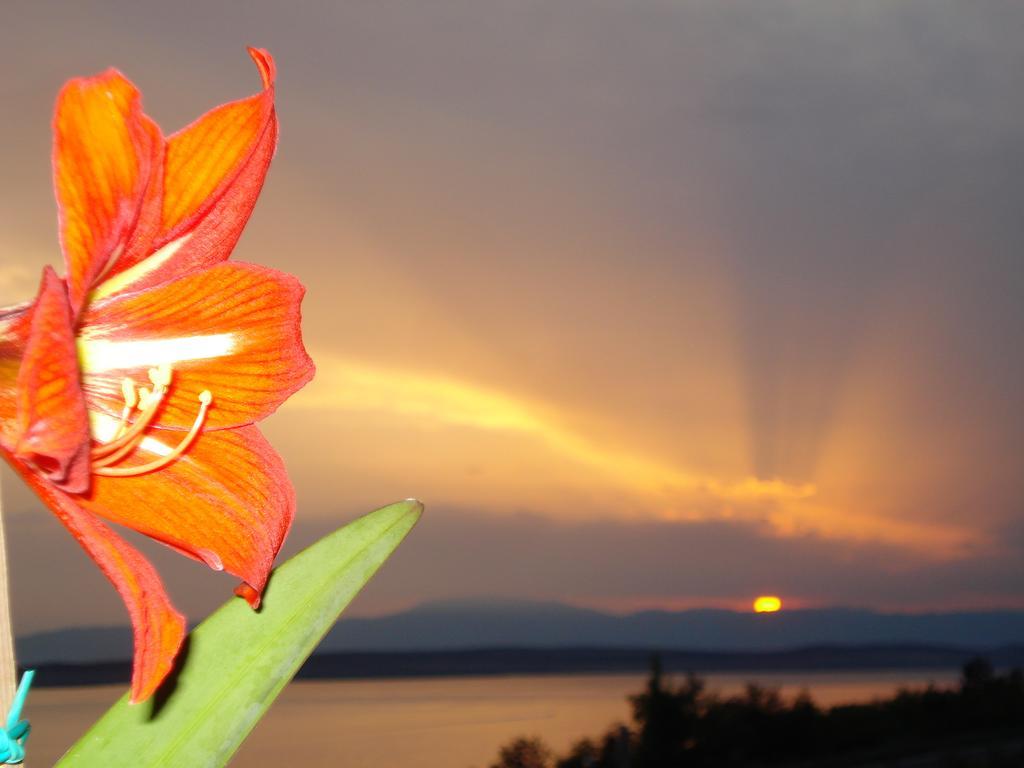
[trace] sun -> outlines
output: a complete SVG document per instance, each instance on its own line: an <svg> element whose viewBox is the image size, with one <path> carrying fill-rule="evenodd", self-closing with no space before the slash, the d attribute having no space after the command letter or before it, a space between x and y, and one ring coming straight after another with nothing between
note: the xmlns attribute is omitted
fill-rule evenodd
<svg viewBox="0 0 1024 768"><path fill-rule="evenodd" d="M782 607L782 601L778 596L770 595L756 597L753 604L753 610L758 613L772 613L780 611Z"/></svg>

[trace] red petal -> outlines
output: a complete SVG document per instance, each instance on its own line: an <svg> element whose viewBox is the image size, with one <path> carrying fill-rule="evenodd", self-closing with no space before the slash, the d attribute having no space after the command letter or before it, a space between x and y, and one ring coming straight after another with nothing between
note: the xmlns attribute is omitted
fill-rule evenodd
<svg viewBox="0 0 1024 768"><path fill-rule="evenodd" d="M160 236L164 179L165 141L159 128L149 118L144 118L143 124L150 134L152 143L151 168L147 184L142 196L138 218L123 251L109 268L103 277L120 273L149 257L154 252L154 241Z"/></svg>
<svg viewBox="0 0 1024 768"><path fill-rule="evenodd" d="M234 181L275 119L273 105L273 82L270 78L273 66L269 54L252 52L263 78L264 90L257 95L215 108L184 129L169 138L167 147L165 189L163 201L163 228L167 242L193 229L196 222L208 213L216 201Z"/></svg>
<svg viewBox="0 0 1024 768"><path fill-rule="evenodd" d="M137 530L216 568L223 569L245 580L257 594L262 591L275 557L290 526L294 512L294 493L281 459L253 426L202 434L185 455L164 468L134 477L94 477L92 491L79 502L85 509L107 519ZM153 449L174 446L181 434L163 431L149 434L133 462L151 461L161 455Z"/></svg>
<svg viewBox="0 0 1024 768"><path fill-rule="evenodd" d="M125 246L138 218L141 202L153 165L158 162L162 147L156 127L142 114L139 93L130 82L114 69L96 77L75 79L66 84L58 97L54 122L54 179L72 311L76 314L94 281Z"/></svg>
<svg viewBox="0 0 1024 768"><path fill-rule="evenodd" d="M300 331L300 303L304 289L294 277L261 267L231 261L136 293L119 295L90 305L83 317L79 350L90 409L119 414L122 407L121 382L125 376L147 386L147 368L168 362L174 370L170 396L159 417L160 427L188 428L197 414L199 392L209 390L214 396L207 427L213 429L237 426L264 418L311 378L314 368L303 346Z"/></svg>
<svg viewBox="0 0 1024 768"><path fill-rule="evenodd" d="M120 262L110 275L116 278L99 288L98 297L109 296L128 287L133 290L157 284L194 269L213 265L228 258L250 215L259 194L277 142L277 121L274 109L273 60L265 51L250 50L263 78L264 90L254 96L217 107L168 139L164 172L161 227L150 250L162 249L130 271L123 271L131 261Z"/></svg>
<svg viewBox="0 0 1024 768"><path fill-rule="evenodd" d="M17 377L31 325L31 314L29 304L16 307L0 310L0 443L13 450L13 442L16 438L15 427L17 408Z"/></svg>
<svg viewBox="0 0 1024 768"><path fill-rule="evenodd" d="M253 610L257 610L260 606L261 602L261 593L252 588L249 584L244 581L234 588L234 594L239 597L245 599Z"/></svg>
<svg viewBox="0 0 1024 768"><path fill-rule="evenodd" d="M155 570L143 556L96 518L79 507L74 499L47 483L4 451L0 451L68 529L116 588L126 605L132 625L135 649L133 664L131 699L133 703L145 700L155 691L171 670L185 635L185 618L174 609Z"/></svg>
<svg viewBox="0 0 1024 768"><path fill-rule="evenodd" d="M41 288L33 309L30 329L16 384L17 421L14 451L18 458L32 463L52 482L69 491L80 492L87 489L89 481L89 427L84 397L79 380L77 353L70 309L64 284L48 266L44 271Z"/></svg>

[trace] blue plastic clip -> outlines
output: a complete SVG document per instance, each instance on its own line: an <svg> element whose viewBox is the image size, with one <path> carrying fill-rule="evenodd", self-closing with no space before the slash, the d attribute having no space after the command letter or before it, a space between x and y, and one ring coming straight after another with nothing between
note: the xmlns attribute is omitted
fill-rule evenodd
<svg viewBox="0 0 1024 768"><path fill-rule="evenodd" d="M19 764L23 762L25 757L25 747L31 728L29 722L21 719L21 714L35 674L35 670L26 670L23 674L5 724L5 729L0 730L0 760L5 764Z"/></svg>

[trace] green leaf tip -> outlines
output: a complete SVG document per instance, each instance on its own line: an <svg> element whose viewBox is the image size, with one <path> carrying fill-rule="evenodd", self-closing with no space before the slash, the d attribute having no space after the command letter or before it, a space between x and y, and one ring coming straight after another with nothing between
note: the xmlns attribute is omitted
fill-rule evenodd
<svg viewBox="0 0 1024 768"><path fill-rule="evenodd" d="M259 612L252 611L242 599L232 598L191 632L175 675L150 701L130 706L127 693L56 763L59 768L102 766L106 768L144 768L167 767L214 768L224 765L346 607L403 540L422 515L424 505L413 498L374 511L324 537L274 570L268 583Z"/></svg>

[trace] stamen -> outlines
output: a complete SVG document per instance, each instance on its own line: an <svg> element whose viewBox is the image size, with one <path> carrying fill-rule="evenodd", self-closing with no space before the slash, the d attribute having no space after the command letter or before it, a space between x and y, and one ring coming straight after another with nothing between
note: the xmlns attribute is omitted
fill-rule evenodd
<svg viewBox="0 0 1024 768"><path fill-rule="evenodd" d="M116 440L120 437L127 425L128 419L135 408L138 404L138 398L133 381L126 376L122 381L122 393L125 404L118 424L113 434L112 439Z"/></svg>
<svg viewBox="0 0 1024 768"><path fill-rule="evenodd" d="M138 404L141 409L139 417L132 425L123 431L119 429L114 438L109 442L93 447L91 451L91 456L95 462L100 461L100 465L112 463L124 457L141 439L143 433L155 417L159 405L166 391L165 387L156 387L152 393L144 387L140 387L138 393ZM112 455L117 453L117 459Z"/></svg>
<svg viewBox="0 0 1024 768"><path fill-rule="evenodd" d="M165 456L146 464L129 467L112 467L139 449L145 439L147 430L153 422L171 385L173 371L169 365L162 364L147 371L153 390L146 387L137 387L129 377L122 380L122 392L125 403L121 417L112 434L112 439L108 442L96 445L91 449L91 468L94 474L103 476L126 477L143 474L162 468L180 457L193 443L205 422L208 409L212 402L212 395L207 389L199 394L200 409L192 426L181 442ZM130 417L138 410L136 421L130 424Z"/></svg>
<svg viewBox="0 0 1024 768"><path fill-rule="evenodd" d="M207 412L212 400L212 393L208 390L204 390L199 394L200 410L191 428L183 440L167 455L148 463L130 467L120 467L98 466L94 464L93 471L96 475L111 477L132 477L161 469L174 461L187 451L198 435L206 418ZM154 386L160 386L154 379Z"/></svg>

